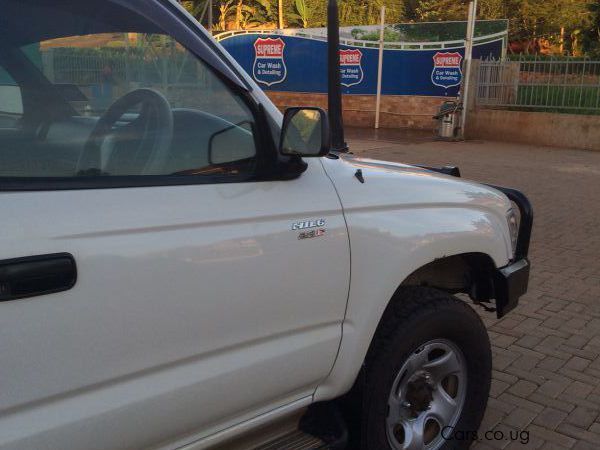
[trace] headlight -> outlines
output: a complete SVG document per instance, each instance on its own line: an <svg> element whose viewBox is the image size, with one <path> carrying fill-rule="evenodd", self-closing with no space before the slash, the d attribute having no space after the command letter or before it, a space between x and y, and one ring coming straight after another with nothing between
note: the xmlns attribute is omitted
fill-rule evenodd
<svg viewBox="0 0 600 450"><path fill-rule="evenodd" d="M519 217L517 213L514 209L510 209L507 213L507 221L510 235L513 257L516 252L517 243L519 232Z"/></svg>

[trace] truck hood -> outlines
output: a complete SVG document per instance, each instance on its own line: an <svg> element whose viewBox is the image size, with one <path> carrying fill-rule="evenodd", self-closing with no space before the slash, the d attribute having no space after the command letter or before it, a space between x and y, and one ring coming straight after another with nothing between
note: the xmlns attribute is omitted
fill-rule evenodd
<svg viewBox="0 0 600 450"><path fill-rule="evenodd" d="M408 208L437 206L442 207L468 207L490 211L500 216L504 221L511 204L506 196L493 188L472 181L441 174L419 167L398 163L361 158L350 155L343 154L337 159L323 158L323 166L335 185L345 209L364 208ZM359 169L365 182L360 182L356 175Z"/></svg>

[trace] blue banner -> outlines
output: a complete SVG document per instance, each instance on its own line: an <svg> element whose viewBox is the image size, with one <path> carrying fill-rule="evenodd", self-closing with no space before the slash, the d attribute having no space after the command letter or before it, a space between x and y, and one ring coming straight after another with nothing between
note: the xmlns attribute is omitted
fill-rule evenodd
<svg viewBox="0 0 600 450"><path fill-rule="evenodd" d="M221 43L246 71L266 90L317 93L327 93L327 42L303 37L253 34L243 34L224 39ZM463 75L464 48L443 50L384 50L382 85L382 95L457 96ZM346 46L340 46L340 64L342 91L346 94L360 94L375 95L377 83L378 49ZM475 59L492 57L498 59L502 55L503 41L499 40L474 46L473 55Z"/></svg>

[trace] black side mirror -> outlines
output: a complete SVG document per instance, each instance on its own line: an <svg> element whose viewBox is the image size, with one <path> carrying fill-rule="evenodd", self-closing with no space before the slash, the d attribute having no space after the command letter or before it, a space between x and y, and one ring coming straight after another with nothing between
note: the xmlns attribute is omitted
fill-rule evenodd
<svg viewBox="0 0 600 450"><path fill-rule="evenodd" d="M326 112L320 108L314 107L293 107L286 110L284 116L280 145L280 153L284 155L307 157L321 157L327 155L330 150L330 139L328 118Z"/></svg>

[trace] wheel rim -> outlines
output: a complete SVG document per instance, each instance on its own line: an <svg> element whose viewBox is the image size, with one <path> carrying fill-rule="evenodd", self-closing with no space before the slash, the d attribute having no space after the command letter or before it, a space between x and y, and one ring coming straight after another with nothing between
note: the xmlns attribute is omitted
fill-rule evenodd
<svg viewBox="0 0 600 450"><path fill-rule="evenodd" d="M388 414L386 420L387 437L392 449L420 450L424 448L430 450L438 449L445 443L441 432L446 436L450 435L462 412L465 403L467 383L467 365L462 351L451 341L441 339L427 342L411 353L394 380L388 400Z"/></svg>

